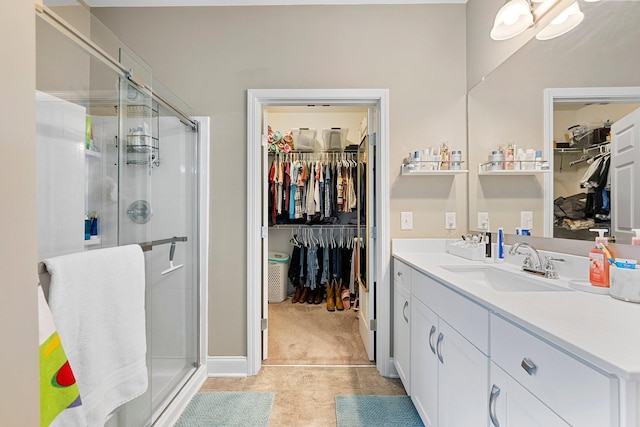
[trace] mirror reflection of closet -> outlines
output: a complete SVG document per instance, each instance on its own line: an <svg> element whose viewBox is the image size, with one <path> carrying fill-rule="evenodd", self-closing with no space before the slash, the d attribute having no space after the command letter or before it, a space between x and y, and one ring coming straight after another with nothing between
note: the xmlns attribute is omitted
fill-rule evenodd
<svg viewBox="0 0 640 427"><path fill-rule="evenodd" d="M635 103L596 99L585 99L578 101L564 102L554 101L553 120L554 167L553 180L554 219L553 230L553 237L583 240L593 240L597 234L588 229L599 228L611 230L611 219L609 158L611 148L610 125L640 107L640 99ZM601 177L600 184L596 183L597 177Z"/></svg>
<svg viewBox="0 0 640 427"><path fill-rule="evenodd" d="M549 88L609 88L636 87L640 84L637 68L640 58L640 28L637 24L640 18L640 1L603 1L580 4L585 17L581 25L563 36L547 41L532 38L468 91L468 140L469 160L472 165L487 161L487 154L498 146L513 140L519 147L542 149L544 158L550 161L556 170L553 139L563 141L566 127L557 135L544 126L553 125L553 102L548 106L543 92ZM532 235L539 237L553 237L553 175L507 179L492 177L478 178L470 167L469 178L469 221L472 227L476 224L477 212L489 212L492 227L501 226L510 231L520 226L521 211L532 211L534 216ZM590 100L583 96L579 99L574 97L574 102L585 102ZM602 120L615 119L613 115L609 117L603 115Z"/></svg>

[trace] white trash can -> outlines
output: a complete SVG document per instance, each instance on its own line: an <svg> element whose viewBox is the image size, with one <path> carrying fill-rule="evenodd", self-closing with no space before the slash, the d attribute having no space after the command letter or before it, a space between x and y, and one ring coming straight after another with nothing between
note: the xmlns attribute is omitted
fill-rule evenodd
<svg viewBox="0 0 640 427"><path fill-rule="evenodd" d="M279 303L285 300L287 296L288 280L288 267L290 259L290 256L284 253L270 251L268 254L268 303Z"/></svg>

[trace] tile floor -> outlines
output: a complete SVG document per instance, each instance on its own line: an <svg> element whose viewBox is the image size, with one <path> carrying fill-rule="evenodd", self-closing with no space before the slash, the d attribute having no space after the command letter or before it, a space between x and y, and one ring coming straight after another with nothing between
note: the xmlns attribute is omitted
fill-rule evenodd
<svg viewBox="0 0 640 427"><path fill-rule="evenodd" d="M381 377L374 367L312 366L263 366L258 375L250 377L234 378L209 378L200 391L270 391L275 393L275 399L268 427L316 426L321 427L336 426L335 407L335 396L343 394L348 395L402 395L406 394L400 380Z"/></svg>

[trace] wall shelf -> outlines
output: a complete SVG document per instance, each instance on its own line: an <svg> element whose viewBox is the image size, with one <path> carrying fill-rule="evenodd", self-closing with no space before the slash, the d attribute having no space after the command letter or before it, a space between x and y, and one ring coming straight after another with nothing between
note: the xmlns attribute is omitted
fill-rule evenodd
<svg viewBox="0 0 640 427"><path fill-rule="evenodd" d="M85 149L85 155L89 157L99 158L103 157L102 156L101 152Z"/></svg>
<svg viewBox="0 0 640 427"><path fill-rule="evenodd" d="M98 237L97 239L84 240L84 245L87 246L100 245L101 241L102 240Z"/></svg>
<svg viewBox="0 0 640 427"><path fill-rule="evenodd" d="M492 164L496 162L491 162L483 163L478 165L478 176L491 175L529 175L544 174L552 172L548 167L545 169L528 169L526 163L534 163L531 161L516 161L513 163L519 163L521 167L515 169L519 165L514 165L514 169L495 169L497 170L492 169ZM548 165L548 162L549 161L537 161L543 165Z"/></svg>
<svg viewBox="0 0 640 427"><path fill-rule="evenodd" d="M468 173L468 170L464 169L439 169L442 163L457 163L459 168L463 161L457 162L453 162L449 161L445 162L437 161L422 161L402 165L402 169L401 174L404 176L447 175L454 175L464 173Z"/></svg>

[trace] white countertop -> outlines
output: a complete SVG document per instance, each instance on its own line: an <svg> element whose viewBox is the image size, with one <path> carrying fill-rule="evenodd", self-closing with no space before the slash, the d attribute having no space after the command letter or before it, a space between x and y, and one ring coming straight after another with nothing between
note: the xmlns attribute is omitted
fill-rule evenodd
<svg viewBox="0 0 640 427"><path fill-rule="evenodd" d="M453 273L440 267L450 265L486 265L481 261L472 261L446 253L446 241L442 239L399 239L393 241L392 250L393 256L466 296L494 312L519 324L532 332L608 373L630 380L640 380L640 332L635 328L640 328L640 305L618 300L609 296L571 290L564 292L503 292L473 283L466 283ZM518 271L519 267L513 264L506 263L491 265L497 268ZM565 279L561 271L560 284Z"/></svg>

